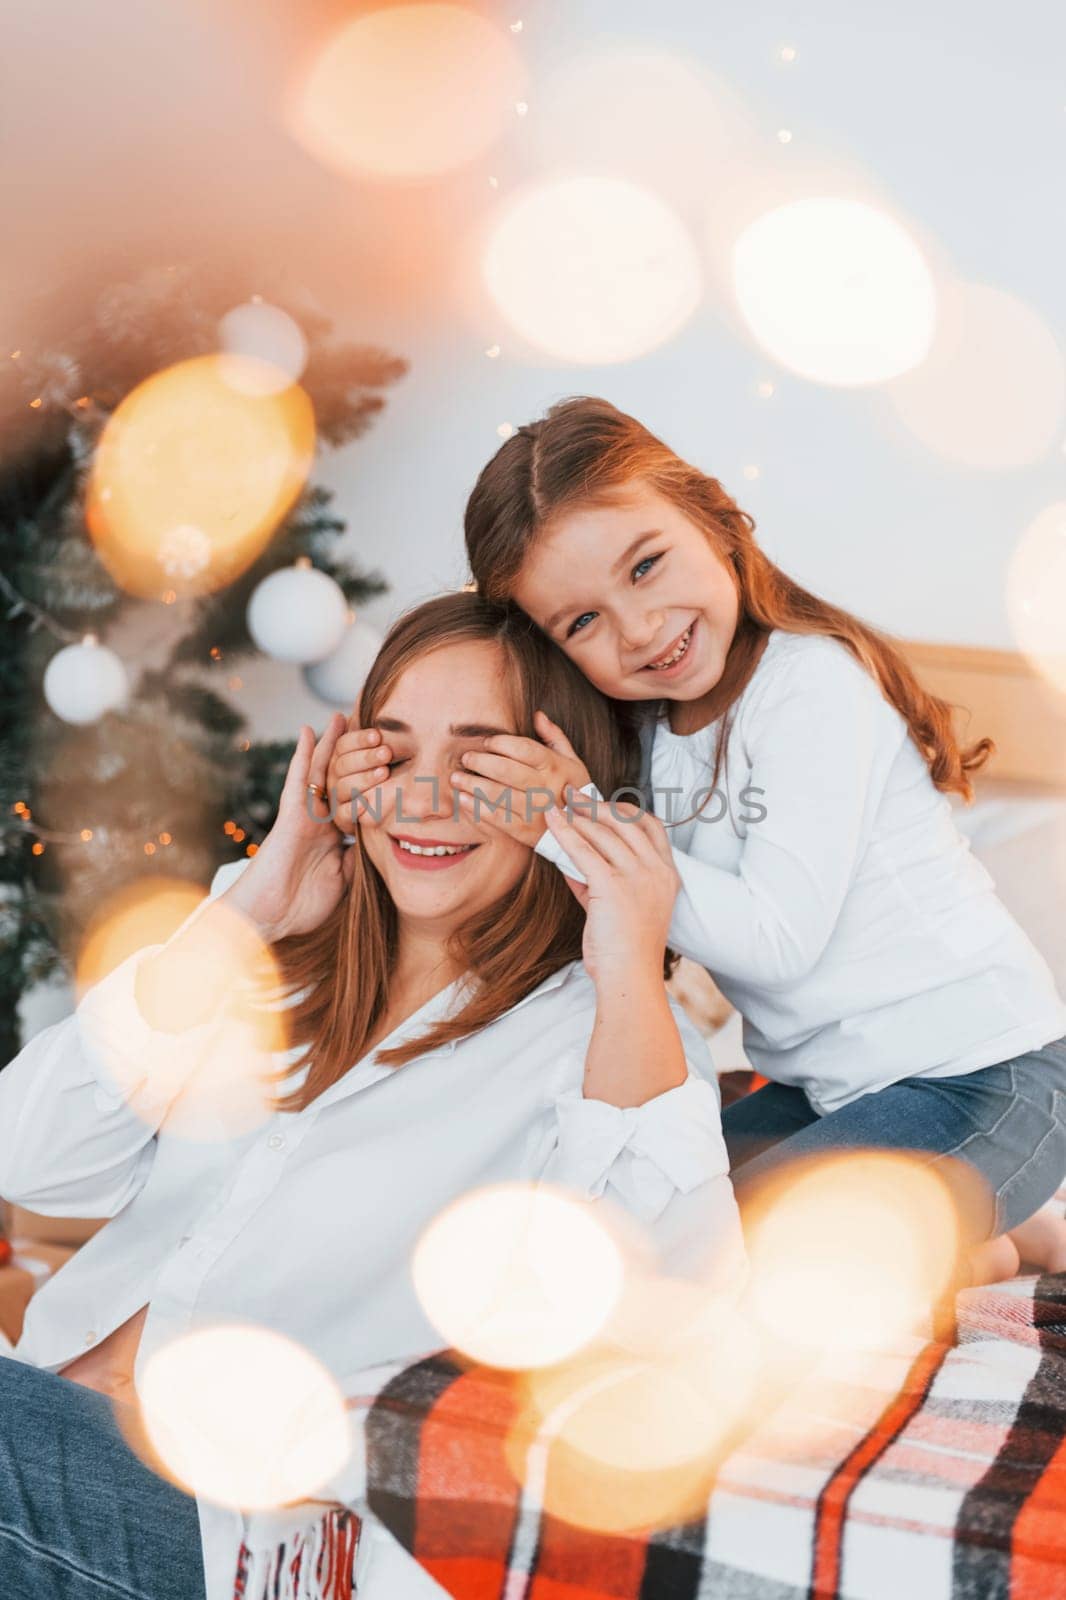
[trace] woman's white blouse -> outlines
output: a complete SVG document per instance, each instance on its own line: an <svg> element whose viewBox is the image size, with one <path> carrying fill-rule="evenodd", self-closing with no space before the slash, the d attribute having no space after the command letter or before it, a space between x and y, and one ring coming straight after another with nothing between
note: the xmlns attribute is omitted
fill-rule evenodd
<svg viewBox="0 0 1066 1600"><path fill-rule="evenodd" d="M823 635L805 636L774 629L753 675L735 706L727 772L709 796L719 721L689 736L675 735L664 717L655 724L650 766L655 812L668 822L681 884L668 936L674 949L704 965L744 1018L744 1048L754 1066L772 1080L802 1087L817 1112L827 1113L907 1076L956 1076L1040 1047L1066 1033L1066 1009L1043 958L997 896L993 880L956 827L948 798L936 788L904 719L843 643ZM575 872L551 834L544 835L537 852Z"/></svg>
<svg viewBox="0 0 1066 1600"><path fill-rule="evenodd" d="M138 1387L148 1357L174 1337L211 1323L248 1322L279 1331L308 1348L343 1385L369 1366L427 1352L446 1343L421 1310L409 1273L413 1250L428 1223L458 1195L509 1179L562 1183L589 1197L609 1197L648 1224L666 1262L709 1251L734 1264L743 1259L714 1076L704 1043L678 1007L674 1009L689 1064L688 1081L633 1109L582 1097L584 1060L594 1021L595 991L580 963L565 966L480 1034L422 1054L397 1070L364 1058L301 1113L269 1113L239 1134L181 1121L182 1106L225 1070L227 1053L243 1048L231 1017L177 1035L153 1031L136 1005L134 975L155 944L131 956L84 995L72 1016L38 1033L0 1074L0 1195L43 1214L112 1218L32 1299L14 1357L53 1371L93 1346L148 1303L133 1376ZM397 1570L412 1597L438 1589L370 1518L360 1559L363 1596L398 1600ZM198 1497L208 1600L230 1600L238 1545L246 1525L240 1514ZM453 984L390 1035L389 1044L423 1029L457 997ZM208 899L226 890L246 861L219 869ZM296 1049L269 1057L272 1068L296 1059Z"/></svg>

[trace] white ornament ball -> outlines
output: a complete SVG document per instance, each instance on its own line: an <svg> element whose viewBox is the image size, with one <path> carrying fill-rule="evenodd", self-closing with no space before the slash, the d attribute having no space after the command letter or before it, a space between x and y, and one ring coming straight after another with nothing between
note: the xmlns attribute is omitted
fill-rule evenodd
<svg viewBox="0 0 1066 1600"><path fill-rule="evenodd" d="M304 677L309 687L323 702L352 712L369 670L383 642L382 635L362 620L356 619L350 625L336 650L324 660L304 668Z"/></svg>
<svg viewBox="0 0 1066 1600"><path fill-rule="evenodd" d="M128 699L129 684L123 663L115 653L89 636L84 642L66 646L53 656L46 667L43 680L43 691L48 705L55 714L68 723L83 725L94 723L108 712L122 707Z"/></svg>
<svg viewBox="0 0 1066 1600"><path fill-rule="evenodd" d="M329 575L311 566L296 565L275 571L262 580L252 593L247 610L247 624L254 642L265 654L279 661L304 663L320 661L336 649L348 624L348 604L342 589Z"/></svg>
<svg viewBox="0 0 1066 1600"><path fill-rule="evenodd" d="M263 395L280 393L301 378L306 365L308 353L307 341L299 325L285 311L261 301L253 301L234 308L220 319L219 332L222 378L233 388L243 393Z"/></svg>

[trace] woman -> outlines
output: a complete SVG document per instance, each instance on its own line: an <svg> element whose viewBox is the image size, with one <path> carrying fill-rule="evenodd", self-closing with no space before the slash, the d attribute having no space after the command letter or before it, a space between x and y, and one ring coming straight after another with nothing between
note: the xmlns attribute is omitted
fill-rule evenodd
<svg viewBox="0 0 1066 1600"><path fill-rule="evenodd" d="M337 1378L444 1343L414 1296L410 1255L432 1217L469 1189L514 1179L563 1183L590 1197L609 1195L676 1248L713 1238L731 1262L740 1240L711 1069L700 1039L666 999L664 941L677 880L641 824L605 822L603 863L577 898L554 869L486 821L453 810L447 778L458 750L500 731L528 735L539 704L572 733L605 793L627 779L630 750L592 689L518 616L461 593L420 606L392 629L361 693L360 720L390 729L395 747L390 774L346 851L322 795L342 718L334 717L321 740L302 728L272 830L254 858L219 870L209 897L167 942L134 953L83 997L74 1015L34 1038L0 1076L0 1193L41 1212L112 1219L32 1301L14 1361L0 1362L5 1402L0 1454L0 1562L5 1592L30 1600L121 1594L129 1600L230 1600L243 1519L210 1499L193 1499L147 1469L125 1445L111 1415L132 1400L152 1352L192 1328L233 1321L276 1329L302 1344ZM440 1591L382 1530L367 1522L359 1559L360 1595L390 1600ZM293 1083L250 1127L241 1071L250 1033L284 1017L290 1046L271 1078ZM278 980L272 1009L249 1002L248 964L267 946ZM344 1475L317 1493L344 1500ZM236 1132L223 1119L237 1105L244 1121Z"/></svg>

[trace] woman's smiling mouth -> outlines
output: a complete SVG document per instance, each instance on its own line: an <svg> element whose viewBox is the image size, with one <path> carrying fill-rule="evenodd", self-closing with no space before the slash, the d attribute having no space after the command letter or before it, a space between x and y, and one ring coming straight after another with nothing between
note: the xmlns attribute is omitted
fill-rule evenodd
<svg viewBox="0 0 1066 1600"><path fill-rule="evenodd" d="M439 870L453 866L467 858L480 847L478 843L459 843L429 839L389 835L390 845L394 858L406 868L416 870Z"/></svg>

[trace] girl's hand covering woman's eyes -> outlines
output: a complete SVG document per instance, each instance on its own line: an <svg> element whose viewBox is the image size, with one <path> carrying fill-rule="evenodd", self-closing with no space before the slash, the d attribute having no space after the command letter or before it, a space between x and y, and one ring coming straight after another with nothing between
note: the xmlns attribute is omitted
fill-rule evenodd
<svg viewBox="0 0 1066 1600"><path fill-rule="evenodd" d="M545 813L551 803L562 806L571 791L578 791L590 782L589 772L562 730L540 710L534 717L539 739L503 734L486 738L480 747L463 753L460 768L450 778L458 797L460 808L466 815L492 824L532 849L545 831ZM510 804L504 802L509 792Z"/></svg>
<svg viewBox="0 0 1066 1600"><path fill-rule="evenodd" d="M355 796L363 794L385 782L389 773L388 763L393 759L393 751L384 742L381 732L374 728L360 729L353 716L333 749L327 777L327 789L335 804L334 824L342 833L354 835L357 827Z"/></svg>
<svg viewBox="0 0 1066 1600"><path fill-rule="evenodd" d="M670 920L680 882L665 829L658 819L630 804L598 802L594 818L587 809L571 809L570 819L561 811L548 812L547 824L556 839L588 881L583 885L568 877L565 881L587 914L583 948L584 965L597 985L624 991L630 981L651 971L661 976Z"/></svg>
<svg viewBox="0 0 1066 1600"><path fill-rule="evenodd" d="M351 883L355 851L346 848L338 830L330 824L327 800L308 791L309 783L325 790L330 760L345 724L342 713L335 713L318 741L310 727L302 725L286 777L275 822L247 868L226 892L225 901L251 919L270 943L287 936L313 931L330 916Z"/></svg>

